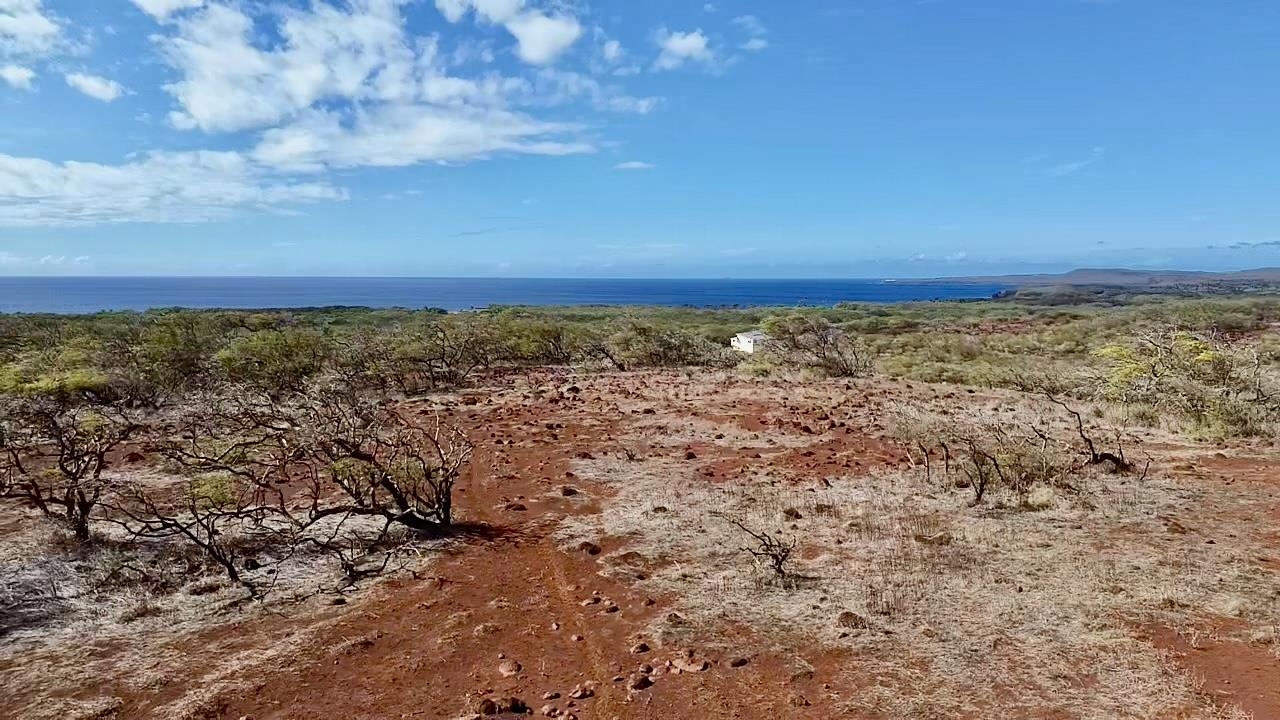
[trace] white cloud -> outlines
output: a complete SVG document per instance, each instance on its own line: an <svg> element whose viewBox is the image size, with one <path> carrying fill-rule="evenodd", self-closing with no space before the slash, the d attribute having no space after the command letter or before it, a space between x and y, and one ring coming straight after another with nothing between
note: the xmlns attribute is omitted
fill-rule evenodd
<svg viewBox="0 0 1280 720"><path fill-rule="evenodd" d="M425 162L460 162L506 153L556 156L594 152L595 148L587 143L562 139L564 135L581 129L573 125L541 122L520 114L497 109L447 108L432 106L387 106L377 111L361 113L353 123L347 124L334 112L312 111L293 124L266 132L253 154L255 159L266 165L295 172L319 171L323 169L365 166L396 167Z"/></svg>
<svg viewBox="0 0 1280 720"><path fill-rule="evenodd" d="M755 36L765 35L768 32L762 22L755 15L744 15L733 18L732 23L738 26L750 35Z"/></svg>
<svg viewBox="0 0 1280 720"><path fill-rule="evenodd" d="M99 76L82 73L72 73L65 76L67 84L89 97L105 102L112 102L119 98L124 92L123 86L112 80Z"/></svg>
<svg viewBox="0 0 1280 720"><path fill-rule="evenodd" d="M769 47L769 43L765 36L768 30L761 21L755 15L744 15L733 18L732 22L751 37L740 45L740 49L751 52L759 52Z"/></svg>
<svg viewBox="0 0 1280 720"><path fill-rule="evenodd" d="M182 79L165 87L183 109L170 120L181 129L199 128L205 131L232 131L270 126L325 99L360 99L413 93L416 56L404 40L398 3L391 0L353 0L350 13L318 1L310 11L285 10L278 29L282 41L277 48L263 50L253 45L254 21L239 8L213 3L197 14L178 19L176 35L158 40L165 59L182 74Z"/></svg>
<svg viewBox="0 0 1280 720"><path fill-rule="evenodd" d="M631 171L642 170L648 170L655 169L656 165L650 163L639 161L630 161L620 163L614 166L615 170Z"/></svg>
<svg viewBox="0 0 1280 720"><path fill-rule="evenodd" d="M1105 148L1101 147L1096 147L1091 150L1089 157L1085 159L1077 161L1063 163L1053 166L1048 169L1048 174L1053 177L1062 177L1073 174L1083 169L1101 162L1105 159Z"/></svg>
<svg viewBox="0 0 1280 720"><path fill-rule="evenodd" d="M159 21L164 22L172 15L178 12L198 8L204 5L204 0L131 0L137 7Z"/></svg>
<svg viewBox="0 0 1280 720"><path fill-rule="evenodd" d="M15 89L26 90L32 89L33 80L36 76L35 72L29 68L12 64L0 66L0 80Z"/></svg>
<svg viewBox="0 0 1280 720"><path fill-rule="evenodd" d="M648 114L661 105L662 99L657 97L635 97L627 95L618 88L604 85L591 76L576 72L545 68L535 75L532 82L522 88L523 95L516 97L520 101L533 106L553 106L567 104L578 99L587 98L597 110L609 112Z"/></svg>
<svg viewBox="0 0 1280 720"><path fill-rule="evenodd" d="M0 56L15 57L40 57L53 54L63 42L61 23L43 8L42 0L0 0Z"/></svg>
<svg viewBox="0 0 1280 720"><path fill-rule="evenodd" d="M582 28L578 21L571 16L548 16L533 12L520 14L505 23L505 27L515 36L518 42L517 53L522 60L531 64L544 65L552 63L582 35Z"/></svg>
<svg viewBox="0 0 1280 720"><path fill-rule="evenodd" d="M72 226L132 222L195 223L223 219L239 211L281 209L296 204L345 199L345 192L324 182L292 182L276 175L234 152L182 152L178 153L154 153L121 165L74 162L56 163L41 159L0 155L0 226Z"/></svg>
<svg viewBox="0 0 1280 720"><path fill-rule="evenodd" d="M618 62L624 56L625 52L620 42L616 40L608 40L603 45L601 50L603 58L608 62L613 63Z"/></svg>
<svg viewBox="0 0 1280 720"><path fill-rule="evenodd" d="M575 17L566 13L548 15L538 11L524 9L524 0L436 0L436 7L449 22L456 23L461 21L470 10L474 10L477 16L485 22L502 26L517 39L517 55L525 62L537 65L545 65L553 63L582 36L583 28Z"/></svg>
<svg viewBox="0 0 1280 720"><path fill-rule="evenodd" d="M658 70L671 70L681 67L688 61L695 61L710 64L715 61L715 55L709 46L709 40L700 29L690 32L680 32L670 33L665 28L658 32L657 40L661 52L653 67Z"/></svg>

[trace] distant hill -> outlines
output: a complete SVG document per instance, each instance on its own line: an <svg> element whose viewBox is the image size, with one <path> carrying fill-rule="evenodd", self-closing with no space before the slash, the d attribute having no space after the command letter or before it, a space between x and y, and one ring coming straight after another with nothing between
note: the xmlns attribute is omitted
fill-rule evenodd
<svg viewBox="0 0 1280 720"><path fill-rule="evenodd" d="M1130 289L1183 287L1221 284L1232 285L1260 283L1267 284L1280 284L1280 268L1260 268L1248 270L1228 272L1215 272L1168 270L1097 269L1078 269L1066 273L959 277L930 279L924 282L1000 284L1028 288L1064 286L1087 287L1106 287Z"/></svg>

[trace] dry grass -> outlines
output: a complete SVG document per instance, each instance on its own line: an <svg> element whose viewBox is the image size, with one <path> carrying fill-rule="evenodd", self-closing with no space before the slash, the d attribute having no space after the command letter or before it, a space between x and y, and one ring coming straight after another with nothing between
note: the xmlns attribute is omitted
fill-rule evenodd
<svg viewBox="0 0 1280 720"><path fill-rule="evenodd" d="M341 584L332 559L314 551L292 552L278 563L264 550L259 571L243 571L274 589L265 602L250 601L244 588L232 584L192 548L173 539L124 545L115 526L100 526L97 546L79 549L34 515L20 522L21 530L7 533L0 545L0 668L0 697L19 704L6 708L20 718L110 718L120 704L119 698L77 698L77 693L111 680L120 692L152 694L178 689L178 697L154 716L195 719L220 716L220 697L244 690L243 678L254 676L253 669L272 666L322 636L330 620L321 592ZM245 640L236 633L210 642L207 632L232 622L249 625L283 612L296 623L287 633ZM386 578L400 569L421 569L431 554L408 552L440 548L440 541L401 545L403 563L390 565ZM197 656L218 657L217 664L193 664L193 647Z"/></svg>
<svg viewBox="0 0 1280 720"><path fill-rule="evenodd" d="M606 571L636 577L648 591L678 596L683 621L656 626L659 637L698 632L704 639L726 623L745 623L793 648L812 641L856 651L859 662L848 670L866 690L848 702L846 711L889 717L1044 717L1055 712L1079 718L1221 717L1167 657L1136 637L1135 625L1154 622L1175 626L1208 614L1264 622L1280 611L1280 584L1250 560L1262 551L1255 537L1208 544L1202 534L1171 533L1161 517L1197 517L1208 506L1224 518L1246 512L1254 500L1243 491L1214 497L1171 479L1095 475L1073 478L1074 494L1037 487L1023 507L968 507L969 497L926 481L920 472L830 478L806 487L778 483L770 468L760 467L754 478L716 487L697 476L698 464L673 460L669 451L635 462L599 459L577 462L575 473L610 485L616 492L598 516L568 518L558 536L567 546L607 536L627 539L625 548L601 559ZM752 541L730 521L800 540L789 578L780 579L742 550ZM658 447L684 438L647 434L630 440ZM1227 532L1233 528L1201 528L1201 532Z"/></svg>

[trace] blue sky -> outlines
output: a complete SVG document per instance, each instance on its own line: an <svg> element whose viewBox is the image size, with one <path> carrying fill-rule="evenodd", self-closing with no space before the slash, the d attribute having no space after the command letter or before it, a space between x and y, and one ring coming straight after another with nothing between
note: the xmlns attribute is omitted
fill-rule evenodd
<svg viewBox="0 0 1280 720"><path fill-rule="evenodd" d="M1270 0L715 0L0 0L0 274L620 276L933 276L1110 266L1228 269L1280 264L1280 4Z"/></svg>

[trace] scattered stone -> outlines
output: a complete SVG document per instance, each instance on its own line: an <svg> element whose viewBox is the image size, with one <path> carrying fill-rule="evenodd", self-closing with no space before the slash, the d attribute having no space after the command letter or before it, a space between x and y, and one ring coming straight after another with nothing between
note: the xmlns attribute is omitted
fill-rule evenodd
<svg viewBox="0 0 1280 720"><path fill-rule="evenodd" d="M250 571L256 570L261 568L261 563L254 558L245 558L243 565L245 570Z"/></svg>
<svg viewBox="0 0 1280 720"><path fill-rule="evenodd" d="M640 691L652 687L654 684L653 680L646 674L637 674L632 676L627 686L631 691Z"/></svg>
<svg viewBox="0 0 1280 720"><path fill-rule="evenodd" d="M600 546L589 541L583 541L578 546L578 550L592 556L599 555L602 551Z"/></svg>
<svg viewBox="0 0 1280 720"><path fill-rule="evenodd" d="M803 515L797 509L793 508L786 508L783 512L784 517L789 520L798 520L803 518Z"/></svg>
<svg viewBox="0 0 1280 720"><path fill-rule="evenodd" d="M698 456L691 449L684 454L684 460L696 460Z"/></svg>
<svg viewBox="0 0 1280 720"><path fill-rule="evenodd" d="M490 698L483 698L480 703L478 709L479 714L483 716L490 716L497 715L499 711L497 702Z"/></svg>
<svg viewBox="0 0 1280 720"><path fill-rule="evenodd" d="M347 604L347 599L343 597L335 597L330 600L328 604L335 606L341 606Z"/></svg>
<svg viewBox="0 0 1280 720"><path fill-rule="evenodd" d="M630 652L633 654L642 654L646 653L650 651L650 647L644 642L639 642L631 647Z"/></svg>
<svg viewBox="0 0 1280 720"><path fill-rule="evenodd" d="M702 672L710 668L710 663L705 660L697 660L685 657L681 657L673 661L673 666L683 672Z"/></svg>
<svg viewBox="0 0 1280 720"><path fill-rule="evenodd" d="M540 713L546 717L553 718L560 715L560 711L556 706L549 704L542 706Z"/></svg>
<svg viewBox="0 0 1280 720"><path fill-rule="evenodd" d="M653 666L647 663L639 665L638 672L645 674L652 674L654 670Z"/></svg>
<svg viewBox="0 0 1280 720"><path fill-rule="evenodd" d="M653 598L647 597L640 603L646 607L652 606L657 602Z"/></svg>
<svg viewBox="0 0 1280 720"><path fill-rule="evenodd" d="M594 688L589 684L582 684L576 686L569 691L568 697L575 699L586 699L594 696Z"/></svg>
<svg viewBox="0 0 1280 720"><path fill-rule="evenodd" d="M584 637L581 635L575 634L571 636L571 640L575 642L580 642L584 640Z"/></svg>
<svg viewBox="0 0 1280 720"><path fill-rule="evenodd" d="M730 667L735 668L740 668L745 666L749 664L749 660L744 657L738 657L732 659L729 663Z"/></svg>
<svg viewBox="0 0 1280 720"><path fill-rule="evenodd" d="M554 691L550 691L543 694L542 698L545 700L553 700L558 699L561 697L560 693Z"/></svg>
<svg viewBox="0 0 1280 720"><path fill-rule="evenodd" d="M586 607L597 604L601 603L601 598L598 596L593 596L585 599L580 602L580 606Z"/></svg>
<svg viewBox="0 0 1280 720"><path fill-rule="evenodd" d="M572 497L578 495L579 491L575 488L567 485L560 487L560 492L563 497Z"/></svg>
<svg viewBox="0 0 1280 720"><path fill-rule="evenodd" d="M519 674L522 669L521 663L511 659L505 659L498 666L499 673L504 677L512 677Z"/></svg>
<svg viewBox="0 0 1280 720"><path fill-rule="evenodd" d="M504 506L504 510L515 512L520 512L527 511L527 507L523 503L515 502L511 502Z"/></svg>
<svg viewBox="0 0 1280 720"><path fill-rule="evenodd" d="M619 612L620 608L615 604L610 603L602 612L605 614L611 614Z"/></svg>

